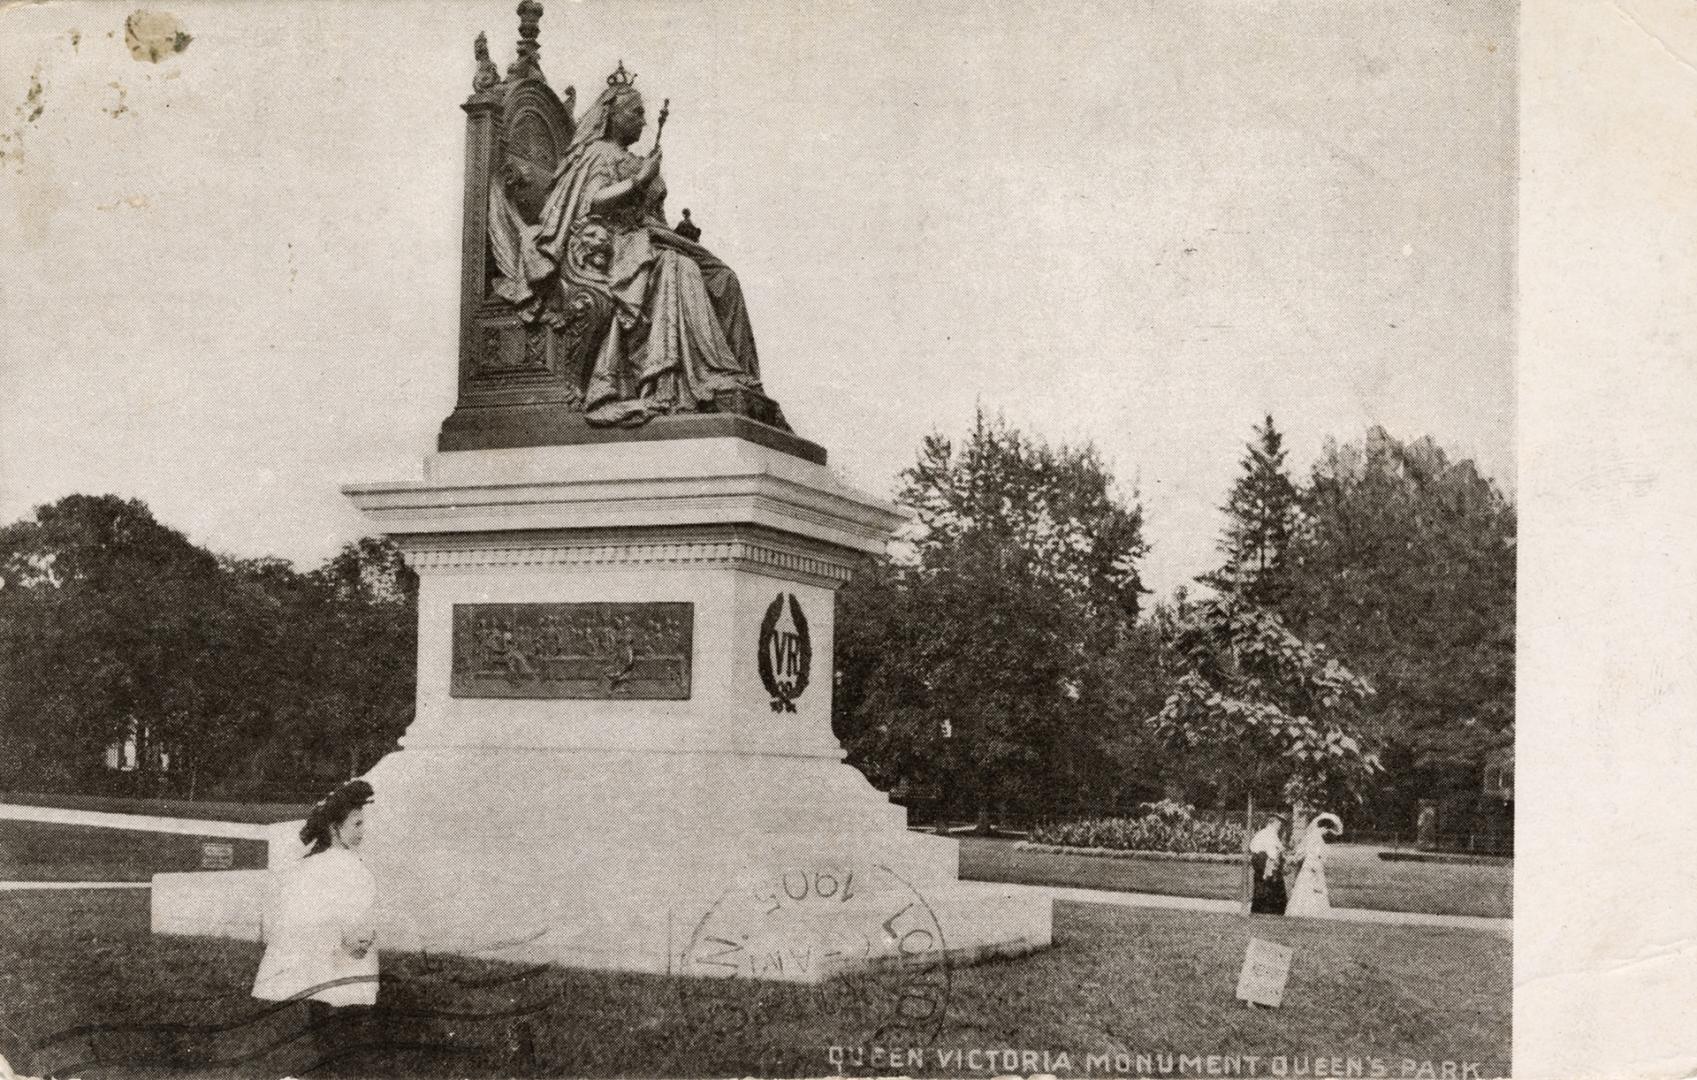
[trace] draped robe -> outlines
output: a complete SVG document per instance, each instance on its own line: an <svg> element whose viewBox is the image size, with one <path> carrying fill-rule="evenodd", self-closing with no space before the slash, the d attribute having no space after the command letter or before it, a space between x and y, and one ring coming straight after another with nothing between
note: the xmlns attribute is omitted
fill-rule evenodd
<svg viewBox="0 0 1697 1080"><path fill-rule="evenodd" d="M658 413L698 411L723 389L761 390L758 357L740 285L733 271L702 246L677 235L664 222L665 183L656 176L643 198L594 214L594 197L608 186L635 176L645 159L607 139L594 139L571 149L557 171L538 226L530 230L509 218L504 228L518 240L513 267L524 280L510 300L534 290L546 295L541 277L563 272L572 227L586 217L597 216L610 228L612 247L607 283L615 305L613 322L596 356L584 398L585 417L597 424L640 423Z"/></svg>

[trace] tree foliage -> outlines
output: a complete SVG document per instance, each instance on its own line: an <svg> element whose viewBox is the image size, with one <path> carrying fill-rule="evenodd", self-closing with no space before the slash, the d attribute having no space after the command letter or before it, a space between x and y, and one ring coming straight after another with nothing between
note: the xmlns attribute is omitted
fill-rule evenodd
<svg viewBox="0 0 1697 1080"><path fill-rule="evenodd" d="M1233 485L1222 511L1227 515L1227 524L1218 546L1225 559L1220 569L1202 578L1204 583L1265 607L1276 607L1288 596L1289 556L1300 522L1298 490L1288 475L1283 438L1270 415L1255 430L1256 439L1248 444L1240 465L1242 474Z"/></svg>
<svg viewBox="0 0 1697 1080"><path fill-rule="evenodd" d="M1136 564L1145 551L1140 507L1120 501L1110 474L1093 448L1051 447L979 412L971 436L960 446L937 434L924 440L915 465L904 472L899 500L916 514L904 557L878 563L844 590L838 604L836 725L854 761L881 787L935 787L960 805L1000 802L1030 805L1098 783L1105 765L1103 717L1135 642L1141 583Z"/></svg>
<svg viewBox="0 0 1697 1080"><path fill-rule="evenodd" d="M1079 605L1084 622L1113 628L1135 621L1144 587L1136 563L1146 553L1141 506L1121 502L1114 491L1114 479L1094 447L1053 447L1010 426L1000 418L990 419L979 409L970 438L960 447L937 433L924 438L916 464L903 472L899 500L914 511L919 528L913 540L920 568L937 572L949 568L974 572L1015 568Z"/></svg>
<svg viewBox="0 0 1697 1080"><path fill-rule="evenodd" d="M106 748L134 738L137 768L125 778L128 791L185 794L263 784L307 790L321 780L327 750L355 768L388 748L411 715L417 584L391 544L368 539L349 546L319 570L303 575L282 559L221 559L155 519L143 502L110 496L71 495L0 531L0 785L41 789L91 789L110 786Z"/></svg>
<svg viewBox="0 0 1697 1080"><path fill-rule="evenodd" d="M391 541L368 537L348 544L309 577L322 596L316 610L317 628L313 635L322 668L335 672L335 678L316 682L316 693L305 700L320 719L337 718L334 726L348 757L348 774L357 774L390 749L412 718L416 675L417 577Z"/></svg>
<svg viewBox="0 0 1697 1080"><path fill-rule="evenodd" d="M1402 443L1376 427L1357 443L1330 444L1300 485L1289 478L1283 438L1270 417L1256 428L1226 502L1220 569L1202 579L1220 595L1147 606L1139 566L1146 553L1142 507L1122 495L1095 449L1051 445L980 412L965 439L925 438L897 496L915 515L893 558L874 560L838 597L833 721L854 763L888 791L935 791L963 810L997 803L1037 811L1187 787L1183 781L1315 799L1377 790L1380 804L1403 816L1413 799L1478 789L1481 769L1513 746L1515 506L1467 461L1453 461L1428 438ZM392 543L362 539L308 572L279 559L217 557L160 522L137 500L77 494L0 529L0 785L67 788L103 783L105 748L135 733L144 785L218 793L309 789L365 768L390 747L412 717L418 582Z"/></svg>
<svg viewBox="0 0 1697 1080"><path fill-rule="evenodd" d="M1189 758L1190 767L1232 790L1255 792L1274 782L1288 801L1312 804L1319 797L1360 796L1381 767L1377 755L1365 745L1358 728L1359 709L1373 689L1319 645L1298 639L1272 612L1228 594L1186 606L1174 643L1183 665L1170 694L1150 722L1158 738Z"/></svg>
<svg viewBox="0 0 1697 1080"><path fill-rule="evenodd" d="M1428 437L1405 443L1374 427L1359 443L1327 445L1302 494L1303 526L1295 543L1288 615L1301 632L1325 642L1371 680L1378 692L1365 719L1385 747L1394 785L1406 799L1477 788L1486 758L1512 743L1514 696L1515 560L1516 515L1513 504L1467 460L1453 461Z"/></svg>
<svg viewBox="0 0 1697 1080"><path fill-rule="evenodd" d="M35 518L0 529L0 617L4 642L0 680L6 684L4 735L15 767L61 776L77 761L98 761L109 743L125 739L135 721L139 756L151 759L161 748L181 754L185 743L222 736L209 716L227 703L245 656L229 632L241 617L236 605L214 587L219 573L216 559L155 519L139 501L76 495L40 509Z"/></svg>

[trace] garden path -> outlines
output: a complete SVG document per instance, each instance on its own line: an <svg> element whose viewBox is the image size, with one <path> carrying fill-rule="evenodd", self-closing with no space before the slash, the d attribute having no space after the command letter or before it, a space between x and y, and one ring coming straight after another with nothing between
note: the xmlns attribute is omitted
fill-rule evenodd
<svg viewBox="0 0 1697 1080"><path fill-rule="evenodd" d="M1041 885L1005 885L1013 889L1035 890L1054 899L1112 905L1166 908L1227 914L1237 914L1243 909L1239 901ZM1333 907L1330 918L1341 921L1434 926L1480 930L1511 940L1513 919L1460 915L1449 915Z"/></svg>

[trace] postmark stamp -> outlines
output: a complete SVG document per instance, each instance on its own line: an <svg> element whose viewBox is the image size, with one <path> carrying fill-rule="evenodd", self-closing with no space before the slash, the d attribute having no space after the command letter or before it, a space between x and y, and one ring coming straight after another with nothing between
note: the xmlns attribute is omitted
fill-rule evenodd
<svg viewBox="0 0 1697 1080"><path fill-rule="evenodd" d="M911 1045L929 1045L941 1031L946 1018L951 981L946 930L920 889L887 865L847 863L792 867L725 891L699 920L678 956L679 972L696 983L691 994L722 1031L740 1030L752 1021L746 1008L712 994L713 981L768 980L817 985L814 999L825 1013L850 1004L859 1016L875 1020L877 1039L897 1039Z"/></svg>

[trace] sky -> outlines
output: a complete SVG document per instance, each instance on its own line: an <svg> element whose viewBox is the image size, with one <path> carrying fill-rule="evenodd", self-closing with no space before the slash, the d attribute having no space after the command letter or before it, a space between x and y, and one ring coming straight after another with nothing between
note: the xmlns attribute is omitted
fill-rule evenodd
<svg viewBox="0 0 1697 1080"><path fill-rule="evenodd" d="M1374 423L1405 439L1426 435L1515 492L1515 11L1509 3L1326 0L1069 3L552 3L541 22L542 69L588 102L620 59L652 98L669 97L665 166L671 215L689 206L708 246L740 274L769 392L849 483L886 495L928 432L965 433L978 405L1054 442L1094 442L1146 516L1145 581L1160 594L1216 565L1220 511L1253 425L1269 412L1286 434L1294 473L1304 474L1328 438L1357 439ZM0 9L0 522L74 491L142 497L161 519L216 550L316 562L369 529L338 490L343 483L414 477L455 397L464 117L478 30L504 69L517 34L513 3L159 3L191 39L158 61L134 58L123 42L129 4L42 3Z"/></svg>

